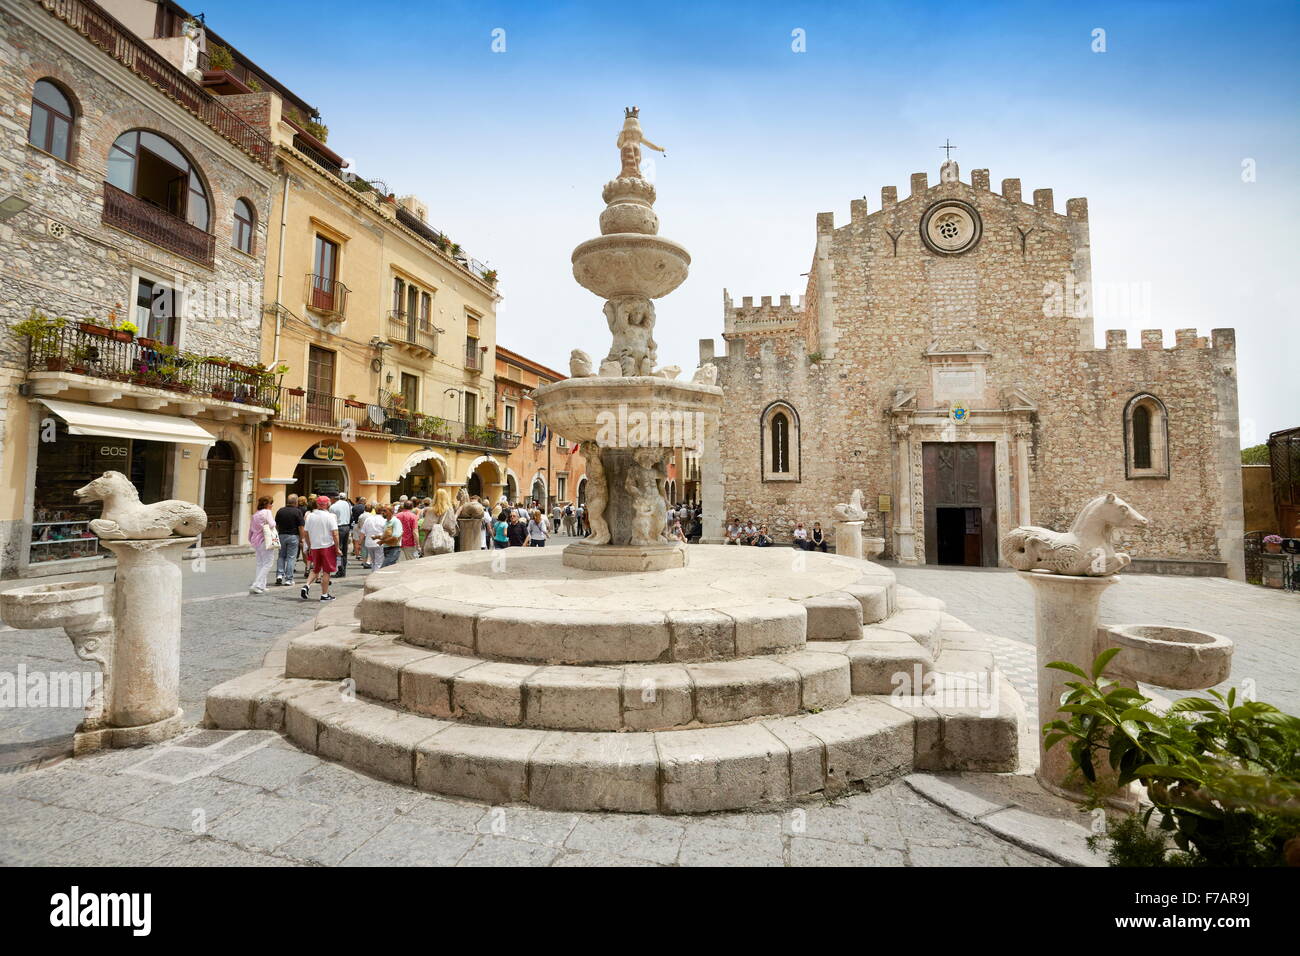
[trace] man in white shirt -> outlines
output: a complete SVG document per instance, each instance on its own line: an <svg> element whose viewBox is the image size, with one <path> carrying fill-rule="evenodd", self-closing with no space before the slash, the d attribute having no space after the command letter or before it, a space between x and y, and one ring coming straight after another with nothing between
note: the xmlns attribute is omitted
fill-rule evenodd
<svg viewBox="0 0 1300 956"><path fill-rule="evenodd" d="M388 522L377 508L376 510L363 513L357 532L362 536L363 545L370 560L372 570L380 570L384 565L384 549L380 541Z"/></svg>
<svg viewBox="0 0 1300 956"><path fill-rule="evenodd" d="M301 599L307 600L312 583L319 578L322 591L321 601L330 601L335 599L329 592L330 575L336 570L339 547L338 519L330 510L330 500L322 495L317 500L317 508L307 513L301 534L307 547L307 562L310 569L306 582L300 590Z"/></svg>
<svg viewBox="0 0 1300 956"><path fill-rule="evenodd" d="M328 510L335 516L338 526L339 548L338 570L335 576L339 578L346 576L349 538L352 531L353 515L352 505L344 493L336 493L335 500Z"/></svg>

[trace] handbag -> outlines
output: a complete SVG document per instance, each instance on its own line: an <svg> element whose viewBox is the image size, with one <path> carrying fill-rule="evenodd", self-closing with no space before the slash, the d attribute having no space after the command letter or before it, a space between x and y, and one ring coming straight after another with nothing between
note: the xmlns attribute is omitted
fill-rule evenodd
<svg viewBox="0 0 1300 956"><path fill-rule="evenodd" d="M263 550L279 550L281 546L278 530L274 522L269 520L265 522L265 528L263 534Z"/></svg>

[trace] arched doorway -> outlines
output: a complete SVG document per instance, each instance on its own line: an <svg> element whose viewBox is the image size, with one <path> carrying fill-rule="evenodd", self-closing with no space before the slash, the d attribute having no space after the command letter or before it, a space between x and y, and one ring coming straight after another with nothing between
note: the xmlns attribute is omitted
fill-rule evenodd
<svg viewBox="0 0 1300 956"><path fill-rule="evenodd" d="M545 508L547 504L547 491L545 482L539 474L534 479L530 492L530 499L540 508Z"/></svg>
<svg viewBox="0 0 1300 956"><path fill-rule="evenodd" d="M202 544L207 547L231 544L234 513L235 482L237 454L233 446L225 441L217 441L208 451L206 458L206 474L204 482L203 508L207 516L207 526L202 535Z"/></svg>
<svg viewBox="0 0 1300 956"><path fill-rule="evenodd" d="M477 472L475 472L470 475L466 485L466 494L470 496L477 495L481 497L483 493L483 484Z"/></svg>
<svg viewBox="0 0 1300 956"><path fill-rule="evenodd" d="M404 495L417 498L433 497L436 491L446 481L440 461L431 458L415 465L399 481L393 488L391 494L395 498Z"/></svg>
<svg viewBox="0 0 1300 956"><path fill-rule="evenodd" d="M587 478L585 476L579 480L577 491L577 503L585 505L586 499Z"/></svg>
<svg viewBox="0 0 1300 956"><path fill-rule="evenodd" d="M506 480L506 495L509 502L513 503L517 501L518 489L517 483L514 475L508 474Z"/></svg>
<svg viewBox="0 0 1300 956"><path fill-rule="evenodd" d="M345 463L345 452L342 446L336 442L322 442L307 449L294 471L295 482L289 490L299 495L329 495L340 491L349 492L348 468Z"/></svg>

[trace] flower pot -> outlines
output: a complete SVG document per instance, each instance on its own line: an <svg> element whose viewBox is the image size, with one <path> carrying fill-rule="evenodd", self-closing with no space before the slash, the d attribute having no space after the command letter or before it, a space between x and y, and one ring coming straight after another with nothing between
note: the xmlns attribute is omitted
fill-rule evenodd
<svg viewBox="0 0 1300 956"><path fill-rule="evenodd" d="M290 388L287 392L291 395L297 396L301 396L305 395L305 390L300 388Z"/></svg>
<svg viewBox="0 0 1300 956"><path fill-rule="evenodd" d="M125 330L113 329L108 332L110 337L120 342L128 343L133 341L135 333Z"/></svg>
<svg viewBox="0 0 1300 956"><path fill-rule="evenodd" d="M73 364L69 366L69 371L75 374L85 375L88 371L86 366L78 365Z"/></svg>
<svg viewBox="0 0 1300 956"><path fill-rule="evenodd" d="M46 359L46 366L48 371L64 371L68 366L68 361L66 357L58 356L48 356Z"/></svg>
<svg viewBox="0 0 1300 956"><path fill-rule="evenodd" d="M1271 554L1280 554L1282 550L1280 541L1279 543L1264 542L1264 552Z"/></svg>
<svg viewBox="0 0 1300 956"><path fill-rule="evenodd" d="M160 343L156 340L146 337L142 337L136 336L136 343L143 347L152 349L157 347Z"/></svg>
<svg viewBox="0 0 1300 956"><path fill-rule="evenodd" d="M113 337L113 330L89 322L80 322L78 327L82 332L93 335L103 337Z"/></svg>

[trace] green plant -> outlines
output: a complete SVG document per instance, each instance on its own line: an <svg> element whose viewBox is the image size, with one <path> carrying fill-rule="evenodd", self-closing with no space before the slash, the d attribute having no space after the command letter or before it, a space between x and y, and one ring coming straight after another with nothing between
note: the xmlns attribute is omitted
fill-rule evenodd
<svg viewBox="0 0 1300 956"><path fill-rule="evenodd" d="M821 362L823 358L822 352L818 351L807 354L807 358L810 364L817 364Z"/></svg>
<svg viewBox="0 0 1300 956"><path fill-rule="evenodd" d="M1191 697L1178 700L1162 715L1149 709L1150 698L1101 676L1119 648L1110 648L1097 657L1089 674L1070 662L1054 661L1047 666L1076 676L1059 709L1066 717L1043 725L1046 749L1067 743L1072 761L1090 787L1097 788L1099 765L1108 766L1121 787L1138 780L1146 787L1151 805L1139 818L1144 830L1157 812L1159 828L1184 856L1165 860L1171 864L1226 866L1282 864L1286 854L1300 852L1300 720L1260 701L1238 700L1237 690L1208 692L1213 699ZM1138 857L1149 851L1133 832L1122 831L1121 851Z"/></svg>
<svg viewBox="0 0 1300 956"><path fill-rule="evenodd" d="M47 348L53 346L58 340L60 332L67 325L67 320L62 317L50 318L33 307L28 318L12 325L11 330L14 334L30 338L33 349Z"/></svg>
<svg viewBox="0 0 1300 956"><path fill-rule="evenodd" d="M484 271L481 276L482 280L490 285L494 285L496 283L498 275L497 270L493 269L489 269Z"/></svg>
<svg viewBox="0 0 1300 956"><path fill-rule="evenodd" d="M139 327L129 319L125 319L112 326L115 330L129 333L133 335L138 334Z"/></svg>
<svg viewBox="0 0 1300 956"><path fill-rule="evenodd" d="M218 44L210 44L208 50L209 69L214 70L230 70L234 68L235 64L231 51L225 46Z"/></svg>
<svg viewBox="0 0 1300 956"><path fill-rule="evenodd" d="M322 144L326 143L328 138L329 130L326 125L315 120L309 120L302 124L305 130Z"/></svg>
<svg viewBox="0 0 1300 956"><path fill-rule="evenodd" d="M247 79L246 85L247 85L251 92L260 92L262 88L260 83L255 76L250 75Z"/></svg>
<svg viewBox="0 0 1300 956"><path fill-rule="evenodd" d="M1261 444L1241 449L1241 458L1242 464L1252 465L1265 464L1270 464L1269 450L1267 444Z"/></svg>

